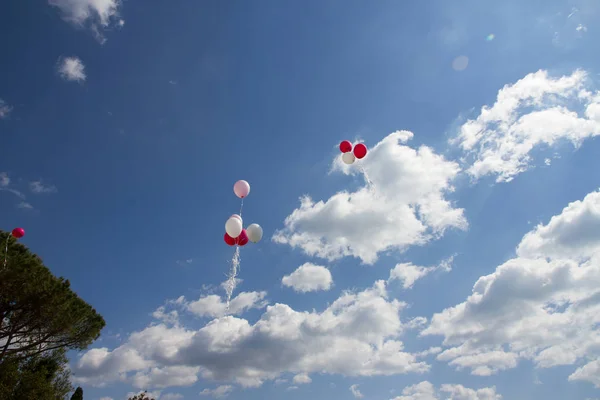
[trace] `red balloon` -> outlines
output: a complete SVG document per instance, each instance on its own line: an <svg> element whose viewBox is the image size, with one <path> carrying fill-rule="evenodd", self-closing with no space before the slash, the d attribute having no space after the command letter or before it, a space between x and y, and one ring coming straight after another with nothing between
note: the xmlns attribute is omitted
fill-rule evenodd
<svg viewBox="0 0 600 400"><path fill-rule="evenodd" d="M365 157L367 153L367 146L362 143L358 143L354 148L354 154L357 159L361 159Z"/></svg>
<svg viewBox="0 0 600 400"><path fill-rule="evenodd" d="M235 239L236 243L238 246L242 246L246 245L249 241L249 239L245 229L243 229L240 235Z"/></svg>
<svg viewBox="0 0 600 400"><path fill-rule="evenodd" d="M23 237L25 234L25 232L23 228L16 228L12 230L12 236L18 239Z"/></svg>
<svg viewBox="0 0 600 400"><path fill-rule="evenodd" d="M352 145L349 141L345 140L341 142L339 147L341 152L344 153L346 153L352 151Z"/></svg>
<svg viewBox="0 0 600 400"><path fill-rule="evenodd" d="M236 239L233 238L226 233L225 232L224 239L225 243L229 245L230 246L234 246L236 243Z"/></svg>

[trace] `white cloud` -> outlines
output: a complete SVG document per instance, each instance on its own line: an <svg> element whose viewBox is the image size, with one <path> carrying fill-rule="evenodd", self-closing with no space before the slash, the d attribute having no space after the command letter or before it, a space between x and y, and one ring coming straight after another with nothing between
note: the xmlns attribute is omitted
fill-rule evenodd
<svg viewBox="0 0 600 400"><path fill-rule="evenodd" d="M311 263L305 263L297 268L292 274L282 277L282 285L293 288L295 291L304 293L313 291L326 290L330 289L333 282L331 272L326 267L315 265Z"/></svg>
<svg viewBox="0 0 600 400"><path fill-rule="evenodd" d="M71 81L84 82L86 79L85 67L82 62L79 58L74 56L75 57L61 57L58 62L57 69L60 76L67 81Z"/></svg>
<svg viewBox="0 0 600 400"><path fill-rule="evenodd" d="M166 312L165 306L161 306L156 310L152 313L152 317L157 320L161 321L168 325L176 325L179 321L179 314L177 310L173 310Z"/></svg>
<svg viewBox="0 0 600 400"><path fill-rule="evenodd" d="M409 386L403 389L402 395L395 398L392 400L439 400L436 394L435 387L430 382L424 381L417 384Z"/></svg>
<svg viewBox="0 0 600 400"><path fill-rule="evenodd" d="M563 141L568 141L578 147L586 138L600 135L600 92L591 93L587 88L587 74L579 69L570 75L557 78L550 77L547 71L542 70L530 74L512 85L507 85L498 92L495 104L491 107L484 106L476 119L467 121L461 128L458 136L450 142L459 145L466 155L465 160L471 163L467 171L475 180L487 175L495 175L498 182L507 182L531 166L531 151L544 145L552 146Z"/></svg>
<svg viewBox="0 0 600 400"><path fill-rule="evenodd" d="M8 104L2 99L0 97L0 119L2 119L7 118L12 111L13 109L13 107Z"/></svg>
<svg viewBox="0 0 600 400"><path fill-rule="evenodd" d="M360 385L356 384L352 384L349 389L354 397L355 398L359 399L364 397L362 393L360 391L358 387Z"/></svg>
<svg viewBox="0 0 600 400"><path fill-rule="evenodd" d="M24 209L33 209L33 207L30 203L26 201L26 196L20 191L11 187L11 180L9 176L6 172L0 172L0 191L7 192L12 194L21 200L17 203L17 208Z"/></svg>
<svg viewBox="0 0 600 400"><path fill-rule="evenodd" d="M113 400L113 398L109 397L103 397L98 400Z"/></svg>
<svg viewBox="0 0 600 400"><path fill-rule="evenodd" d="M230 316L215 319L198 330L160 324L148 327L141 331L133 333L125 343L112 351L105 348L89 350L72 366L77 380L92 384L131 379L123 373L141 372L145 376L155 368L180 366L200 368L199 373L203 379L234 382L246 387L260 386L264 381L278 379L283 373L305 374L318 373L341 374L349 376L371 376L426 372L430 368L427 364L418 360L416 355L405 352L400 336L407 327L400 320L400 311L407 305L394 299L388 299L384 281L378 281L372 287L360 292L346 292L322 312L299 312L283 304L271 305L255 324L250 324L247 320ZM151 386L156 382L147 382Z"/></svg>
<svg viewBox="0 0 600 400"><path fill-rule="evenodd" d="M25 201L22 201L18 203L17 208L24 209L33 209L33 206L29 203Z"/></svg>
<svg viewBox="0 0 600 400"><path fill-rule="evenodd" d="M477 389L478 390L467 388L461 385L451 384L443 384L440 389L441 392L448 393L444 396L449 400L501 400L502 396L496 393L496 387Z"/></svg>
<svg viewBox="0 0 600 400"><path fill-rule="evenodd" d="M410 263L402 263L398 264L390 271L390 275L387 282L391 282L397 280L401 281L404 289L411 289L416 281L435 271L440 270L447 272L451 271L451 267L454 256L452 256L447 259L442 261L439 266L427 267L417 266Z"/></svg>
<svg viewBox="0 0 600 400"><path fill-rule="evenodd" d="M0 172L0 187L7 187L9 186L11 181L10 178L6 172Z"/></svg>
<svg viewBox="0 0 600 400"><path fill-rule="evenodd" d="M586 381L592 383L596 388L600 388L600 360L596 359L598 360L592 361L577 369L574 373L569 376L568 381Z"/></svg>
<svg viewBox="0 0 600 400"><path fill-rule="evenodd" d="M49 4L60 9L63 19L79 27L88 26L100 42L104 44L105 40L102 31L113 24L120 28L124 26L125 21L119 17L120 0L48 0Z"/></svg>
<svg viewBox="0 0 600 400"><path fill-rule="evenodd" d="M240 315L251 309L260 309L266 307L268 302L264 300L268 293L264 292L243 292L239 294L230 301L229 311L227 311L227 303L219 295L208 295L187 304L188 311L200 317L222 317L227 313L231 315Z"/></svg>
<svg viewBox="0 0 600 400"><path fill-rule="evenodd" d="M37 194L48 193L55 193L57 192L57 188L53 185L46 185L40 180L36 181L30 182L30 189L33 193Z"/></svg>
<svg viewBox="0 0 600 400"><path fill-rule="evenodd" d="M417 384L404 388L402 395L395 398L392 400L502 400L502 396L496 393L496 387L477 389L478 390L467 388L461 385L451 384L443 384L440 388L440 392L444 393L442 398L433 385L429 381L424 381Z"/></svg>
<svg viewBox="0 0 600 400"><path fill-rule="evenodd" d="M302 197L300 207L286 218L284 229L274 232L273 241L302 249L306 254L332 260L347 256L359 257L364 263L373 264L381 252L389 250L403 250L413 245L422 245L442 235L447 228L465 229L468 225L461 209L455 208L444 196L453 190L451 182L459 172L459 166L437 154L430 147L422 146L416 150L402 144L413 138L412 132L398 131L389 135L371 149L368 156L351 166L344 165L338 156L334 159L333 170L355 175L365 173L371 183L354 192L340 191L326 201L315 202L308 196Z"/></svg>
<svg viewBox="0 0 600 400"><path fill-rule="evenodd" d="M167 367L156 368L152 368L148 371L140 372L136 373L132 378L132 383L135 388L145 388L149 387L156 388L163 388L175 386L190 386L194 384L198 381L198 374L200 371L200 367L178 366L165 366Z"/></svg>
<svg viewBox="0 0 600 400"><path fill-rule="evenodd" d="M233 386L229 385L222 385L213 390L205 389L199 393L202 396L211 396L215 398L223 398L228 396L233 390Z"/></svg>
<svg viewBox="0 0 600 400"><path fill-rule="evenodd" d="M597 367L600 354L600 205L600 192L592 192L581 201L570 203L560 215L552 217L548 224L540 225L524 236L517 248L517 256L501 265L492 274L479 278L466 301L434 315L429 326L423 331L422 335L443 335L446 349L437 358L441 361L447 361L458 369L469 368L474 375L490 375L499 371L515 367L520 359L531 359L538 368L588 363L570 376L571 380L588 380L597 384L592 376Z"/></svg>
<svg viewBox="0 0 600 400"><path fill-rule="evenodd" d="M308 384L312 382L312 379L306 373L302 373L302 374L295 375L293 379L293 383L297 385L300 384Z"/></svg>

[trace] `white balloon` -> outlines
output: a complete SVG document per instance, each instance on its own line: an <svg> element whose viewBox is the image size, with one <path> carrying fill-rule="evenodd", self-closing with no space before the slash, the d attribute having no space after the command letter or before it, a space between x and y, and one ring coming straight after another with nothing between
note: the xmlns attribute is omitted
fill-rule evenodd
<svg viewBox="0 0 600 400"><path fill-rule="evenodd" d="M354 163L356 158L352 152L347 152L342 155L342 159L344 163L349 165Z"/></svg>
<svg viewBox="0 0 600 400"><path fill-rule="evenodd" d="M243 223L241 219L241 218L230 217L227 221L225 225L225 229L227 234L231 237L233 238L237 238L241 233L243 228Z"/></svg>
<svg viewBox="0 0 600 400"><path fill-rule="evenodd" d="M255 243L259 242L262 238L263 234L263 231L260 225L253 223L247 227L246 232L250 241L254 243Z"/></svg>

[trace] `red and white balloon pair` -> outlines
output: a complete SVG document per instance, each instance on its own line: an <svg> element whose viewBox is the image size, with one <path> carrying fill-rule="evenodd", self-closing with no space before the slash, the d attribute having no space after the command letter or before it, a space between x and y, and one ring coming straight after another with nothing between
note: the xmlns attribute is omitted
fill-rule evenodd
<svg viewBox="0 0 600 400"><path fill-rule="evenodd" d="M257 243L262 239L263 231L260 225L253 223L243 230L243 221L241 215L237 214L233 214L226 222L224 240L229 246L243 246L249 242ZM250 186L248 182L244 180L239 180L234 185L234 193L242 200L250 194Z"/></svg>
<svg viewBox="0 0 600 400"><path fill-rule="evenodd" d="M340 144L339 148L342 153L342 160L345 164L349 165L354 163L357 159L361 159L365 157L367 153L367 148L364 143L360 143L356 144L353 149L352 143L344 139Z"/></svg>

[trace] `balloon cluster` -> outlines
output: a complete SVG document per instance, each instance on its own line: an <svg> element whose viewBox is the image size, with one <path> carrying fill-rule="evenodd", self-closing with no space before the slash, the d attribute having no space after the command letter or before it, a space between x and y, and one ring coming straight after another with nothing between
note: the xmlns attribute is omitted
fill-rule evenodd
<svg viewBox="0 0 600 400"><path fill-rule="evenodd" d="M249 242L257 243L262 239L263 231L260 225L253 223L243 230L243 221L241 216L237 214L233 214L226 222L224 240L229 246L243 246ZM240 198L243 199L250 193L250 186L248 182L244 180L236 182L233 189L235 194Z"/></svg>
<svg viewBox="0 0 600 400"><path fill-rule="evenodd" d="M342 154L342 159L344 163L349 165L354 163L357 159L361 159L365 157L367 153L367 148L365 144L361 143L356 144L353 149L351 142L345 140L340 143L339 147Z"/></svg>

